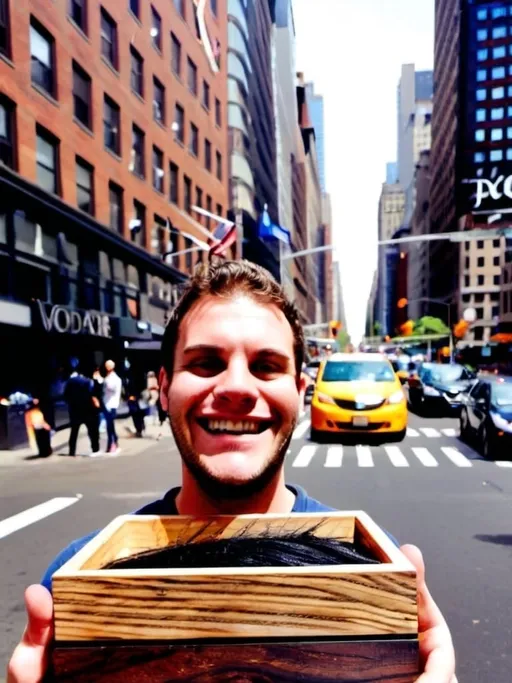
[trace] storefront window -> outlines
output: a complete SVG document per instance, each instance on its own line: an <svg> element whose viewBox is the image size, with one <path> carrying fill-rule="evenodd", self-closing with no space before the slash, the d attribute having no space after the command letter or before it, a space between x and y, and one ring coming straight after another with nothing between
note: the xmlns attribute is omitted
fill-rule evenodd
<svg viewBox="0 0 512 683"><path fill-rule="evenodd" d="M113 281L124 284L126 281L126 277L125 264L118 259L113 259L112 263L113 269Z"/></svg>

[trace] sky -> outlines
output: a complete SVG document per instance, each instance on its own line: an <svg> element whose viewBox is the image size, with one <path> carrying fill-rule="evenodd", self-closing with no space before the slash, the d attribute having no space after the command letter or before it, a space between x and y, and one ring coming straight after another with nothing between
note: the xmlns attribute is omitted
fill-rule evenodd
<svg viewBox="0 0 512 683"><path fill-rule="evenodd" d="M339 259L348 330L354 342L359 342L364 333L367 304L377 260L378 204L387 162L396 161L397 135L397 88L402 64L414 63L417 70L433 69L434 33L434 0L293 0L296 35L296 70L304 72L305 80L315 82L315 92L324 96L325 122L326 186L332 200L334 257Z"/></svg>

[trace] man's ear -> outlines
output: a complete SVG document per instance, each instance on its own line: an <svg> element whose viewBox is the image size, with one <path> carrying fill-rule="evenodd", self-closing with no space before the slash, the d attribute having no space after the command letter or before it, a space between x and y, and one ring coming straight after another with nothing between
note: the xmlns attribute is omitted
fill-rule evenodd
<svg viewBox="0 0 512 683"><path fill-rule="evenodd" d="M297 384L299 393L302 394L306 389L306 379L304 375L304 373L301 373L298 379Z"/></svg>
<svg viewBox="0 0 512 683"><path fill-rule="evenodd" d="M168 397L170 386L170 381L166 370L162 367L159 374L160 400L163 409L167 414L169 402Z"/></svg>

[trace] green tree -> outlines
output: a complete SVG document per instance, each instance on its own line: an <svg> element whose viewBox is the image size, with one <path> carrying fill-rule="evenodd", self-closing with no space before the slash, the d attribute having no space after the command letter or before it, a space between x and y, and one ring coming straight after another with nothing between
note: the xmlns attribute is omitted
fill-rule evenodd
<svg viewBox="0 0 512 683"><path fill-rule="evenodd" d="M337 338L337 342L340 350L343 351L346 347L347 345L351 343L351 338L348 332L343 328L342 328L339 333Z"/></svg>
<svg viewBox="0 0 512 683"><path fill-rule="evenodd" d="M373 327L373 332L375 336L379 336L382 332L382 325L379 321L375 321Z"/></svg>
<svg viewBox="0 0 512 683"><path fill-rule="evenodd" d="M450 331L447 325L439 318L429 316L425 316L416 321L414 327L414 335L419 336L419 335L440 334L449 334Z"/></svg>

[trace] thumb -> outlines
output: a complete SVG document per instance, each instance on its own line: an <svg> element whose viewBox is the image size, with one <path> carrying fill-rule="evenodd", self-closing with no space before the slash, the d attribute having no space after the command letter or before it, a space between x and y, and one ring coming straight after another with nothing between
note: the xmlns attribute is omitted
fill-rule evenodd
<svg viewBox="0 0 512 683"><path fill-rule="evenodd" d="M399 548L415 567L417 574L418 596L418 608L419 628L420 632L424 632L436 627L446 625L445 620L440 610L432 597L425 580L425 567L422 553L419 548L413 545L405 545Z"/></svg>

